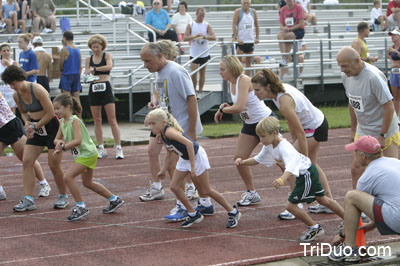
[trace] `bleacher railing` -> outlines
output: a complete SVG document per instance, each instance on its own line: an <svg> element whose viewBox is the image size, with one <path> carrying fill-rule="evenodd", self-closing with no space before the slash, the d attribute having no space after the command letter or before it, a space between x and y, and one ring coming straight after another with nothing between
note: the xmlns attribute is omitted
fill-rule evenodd
<svg viewBox="0 0 400 266"><path fill-rule="evenodd" d="M127 43L127 49L128 57L130 54L129 44L130 42L130 37L131 35L135 36L139 39L145 43L149 42L139 34L132 30L131 27L133 25L137 25L142 28L146 31L149 31L153 36L153 40L156 40L156 35L155 31L141 22L137 20L132 17L128 17L126 25L126 29L127 33L126 35Z"/></svg>

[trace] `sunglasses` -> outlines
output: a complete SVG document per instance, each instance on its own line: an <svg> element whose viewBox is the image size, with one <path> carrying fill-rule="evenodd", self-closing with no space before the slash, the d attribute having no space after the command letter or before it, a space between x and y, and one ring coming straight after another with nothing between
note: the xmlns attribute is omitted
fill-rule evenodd
<svg viewBox="0 0 400 266"><path fill-rule="evenodd" d="M154 2L153 5L160 5L160 3L158 2Z"/></svg>

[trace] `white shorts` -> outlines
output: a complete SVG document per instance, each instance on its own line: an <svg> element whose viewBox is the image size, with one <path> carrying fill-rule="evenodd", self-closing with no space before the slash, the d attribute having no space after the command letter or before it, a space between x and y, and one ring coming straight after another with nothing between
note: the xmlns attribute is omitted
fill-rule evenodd
<svg viewBox="0 0 400 266"><path fill-rule="evenodd" d="M388 18L389 23L392 24L397 24L397 23L394 19L393 14L391 14Z"/></svg>
<svg viewBox="0 0 400 266"><path fill-rule="evenodd" d="M195 157L195 165L196 169L195 170L196 176L199 176L207 170L211 168L209 162L208 157L204 149L200 146L199 147L198 151ZM190 160L186 160L180 157L178 161L176 166L176 170L183 172L190 172L191 170L191 165Z"/></svg>

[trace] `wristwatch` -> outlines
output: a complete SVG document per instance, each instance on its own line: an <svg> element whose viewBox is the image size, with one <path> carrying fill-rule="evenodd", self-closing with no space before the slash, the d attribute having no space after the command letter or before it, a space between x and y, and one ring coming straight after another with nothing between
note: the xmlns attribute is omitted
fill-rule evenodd
<svg viewBox="0 0 400 266"><path fill-rule="evenodd" d="M384 138L388 138L389 137L388 134L384 133L380 133L380 137L381 136Z"/></svg>
<svg viewBox="0 0 400 266"><path fill-rule="evenodd" d="M65 143L61 144L61 148L64 152L66 149L65 148L65 144L63 144Z"/></svg>

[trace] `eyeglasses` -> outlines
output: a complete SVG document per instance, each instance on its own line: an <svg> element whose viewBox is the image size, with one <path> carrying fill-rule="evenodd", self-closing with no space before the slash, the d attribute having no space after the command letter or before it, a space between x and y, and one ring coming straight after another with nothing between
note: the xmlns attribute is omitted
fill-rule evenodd
<svg viewBox="0 0 400 266"><path fill-rule="evenodd" d="M160 5L160 3L158 2L154 2L153 5Z"/></svg>

